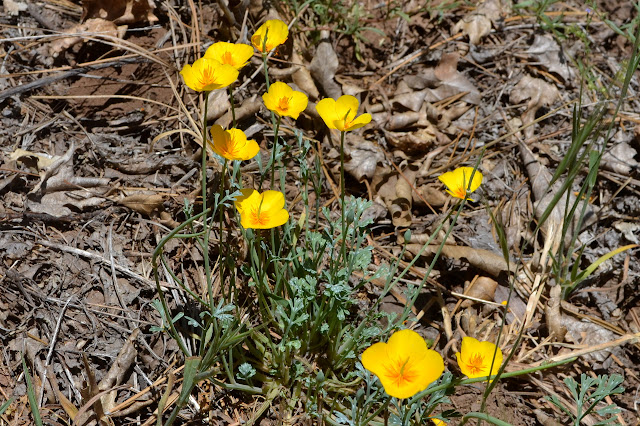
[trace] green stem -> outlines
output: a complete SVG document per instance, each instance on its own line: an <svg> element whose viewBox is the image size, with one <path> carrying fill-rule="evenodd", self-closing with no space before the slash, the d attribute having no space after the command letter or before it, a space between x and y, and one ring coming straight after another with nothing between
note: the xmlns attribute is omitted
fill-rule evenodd
<svg viewBox="0 0 640 426"><path fill-rule="evenodd" d="M228 86L228 92L231 109L232 115L232 127L235 128L237 124L236 121L235 105L234 101L233 90L232 85Z"/></svg>
<svg viewBox="0 0 640 426"><path fill-rule="evenodd" d="M342 243L341 250L343 262L346 263L347 260L346 255L346 241L347 237L346 233L345 210L345 187L344 164L344 149L345 131L341 131L340 150L340 161L341 165L340 169L341 195L341 209Z"/></svg>
<svg viewBox="0 0 640 426"><path fill-rule="evenodd" d="M262 53L263 65L265 78L267 91L268 91L270 87L270 83L269 79L267 62L268 56L268 54L266 53Z"/></svg>
<svg viewBox="0 0 640 426"><path fill-rule="evenodd" d="M274 188L275 178L276 155L277 148L278 142L278 134L281 121L281 117L278 115L274 131L274 141L272 149L271 173L271 184L270 186L272 190Z"/></svg>
<svg viewBox="0 0 640 426"><path fill-rule="evenodd" d="M375 417L388 407L389 404L391 400L391 396L388 396L383 404L373 413L365 420L362 424L368 425Z"/></svg>
<svg viewBox="0 0 640 426"><path fill-rule="evenodd" d="M186 356L191 356L191 353L181 338L173 322L171 321L170 312L160 283L158 267L158 257L162 255L163 249L167 242L174 238L178 233L198 219L206 216L211 210L204 210L200 213L191 217L177 227L161 240L154 251L152 258L152 267L157 290L164 313L168 322L170 330L181 350Z"/></svg>
<svg viewBox="0 0 640 426"><path fill-rule="evenodd" d="M224 196L225 188L225 180L228 161L225 157L221 173L221 179L218 209L219 207L219 274L220 286L224 289L224 266L226 259L227 247L223 240L224 208L224 203L221 202ZM211 307L213 308L213 304Z"/></svg>
<svg viewBox="0 0 640 426"><path fill-rule="evenodd" d="M499 376L497 375L493 375L489 377L482 377L465 379L458 382L447 383L429 388L415 395L410 399L409 404L411 404L437 391L446 389L453 386L458 386L487 381L487 379L493 380ZM504 373L499 378L505 378L514 377L556 367L562 365L575 361L577 357L567 359L538 366L512 372Z"/></svg>
<svg viewBox="0 0 640 426"><path fill-rule="evenodd" d="M464 416L461 425L465 424L470 418L476 418L482 420L484 420L497 426L512 426L510 423L506 422L484 413L470 412Z"/></svg>
<svg viewBox="0 0 640 426"><path fill-rule="evenodd" d="M204 111L202 123L202 159L201 170L202 176L201 180L202 186L202 210L207 211L207 144L207 127L208 97L211 92L204 91ZM209 236L210 230L208 224L208 219L206 214L203 218L204 238L202 245L206 280L210 306L214 307L213 289L210 274L209 249Z"/></svg>

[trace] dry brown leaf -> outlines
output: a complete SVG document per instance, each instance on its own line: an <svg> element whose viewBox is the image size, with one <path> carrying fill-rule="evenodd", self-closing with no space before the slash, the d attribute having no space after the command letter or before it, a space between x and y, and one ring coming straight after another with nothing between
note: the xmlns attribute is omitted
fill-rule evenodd
<svg viewBox="0 0 640 426"><path fill-rule="evenodd" d="M473 284L470 288L466 289L465 290L464 294L471 297L488 301L493 301L495 293L498 283L494 280L488 277L479 277ZM472 305L477 302L467 299L460 304L464 308L468 307Z"/></svg>
<svg viewBox="0 0 640 426"><path fill-rule="evenodd" d="M542 80L525 75L512 90L510 94L510 102L513 104L518 104L528 99L527 109L522 116L522 124L526 125L534 121L536 113L541 107L547 107L552 105L559 97L559 93L556 87ZM524 130L526 139L532 138L534 132L534 126L529 126Z"/></svg>
<svg viewBox="0 0 640 426"><path fill-rule="evenodd" d="M126 377L126 374L131 368L136 359L138 352L134 344L140 331L139 329L135 329L124 344L115 360L107 373L97 386L100 391L111 389L123 383ZM116 406L115 401L118 392L114 390L101 397L102 406L105 412L109 412Z"/></svg>
<svg viewBox="0 0 640 426"><path fill-rule="evenodd" d="M573 72L563 54L560 47L554 38L549 35L544 35L536 34L533 43L526 52L529 58L539 63L550 72L554 73L560 76L565 82L570 80L573 76Z"/></svg>
<svg viewBox="0 0 640 426"><path fill-rule="evenodd" d="M216 90L208 96L207 115L207 120L212 121L216 120L221 117L230 110L231 106L228 95L227 91L223 90Z"/></svg>
<svg viewBox="0 0 640 426"><path fill-rule="evenodd" d="M111 21L99 18L88 19L85 23L78 24L64 31L65 34L70 34L70 36L59 39L52 42L49 47L49 51L52 56L56 57L61 53L74 45L82 42L86 36L97 37L104 36L116 38L122 38L124 35L123 27L119 27ZM86 34L85 37L77 34Z"/></svg>
<svg viewBox="0 0 640 426"><path fill-rule="evenodd" d="M243 119L247 117L252 116L258 112L263 104L260 102L256 102L256 96L249 98L245 99L241 106L235 108L235 116L237 121L241 121ZM228 128L231 124L233 120L233 116L232 111L228 111L228 112L216 120L215 124L221 125L224 128Z"/></svg>
<svg viewBox="0 0 640 426"><path fill-rule="evenodd" d="M44 194L42 197L34 199L28 197L25 203L29 211L36 213L44 213L56 217L62 217L72 215L71 207L75 210L82 210L103 205L106 198L93 196L85 190L78 190L76 191L61 191Z"/></svg>
<svg viewBox="0 0 640 426"><path fill-rule="evenodd" d="M463 19L457 22L453 29L454 34L462 31L468 36L471 44L478 44L481 38L489 34L493 23L498 20L504 15L508 14L511 8L509 1L493 0L485 0L477 6L475 10L466 15Z"/></svg>
<svg viewBox="0 0 640 426"><path fill-rule="evenodd" d="M82 4L83 8L82 21L94 18L99 18L104 20L111 21L116 24L132 24L140 22L146 22L153 23L159 20L153 12L156 6L153 0L83 0Z"/></svg>
<svg viewBox="0 0 640 426"><path fill-rule="evenodd" d="M419 111L422 107L424 103L428 93L432 92L427 89L424 90L414 91L403 93L397 94L394 98L390 100L392 104L397 103L410 110L415 112Z"/></svg>
<svg viewBox="0 0 640 426"><path fill-rule="evenodd" d="M415 188L420 196L414 198L414 205L425 205L425 200L431 207L441 207L445 205L449 198L447 194L443 192L440 183L428 183Z"/></svg>
<svg viewBox="0 0 640 426"><path fill-rule="evenodd" d="M3 9L6 14L14 16L18 15L19 13L28 9L28 6L26 2L13 0L3 0Z"/></svg>
<svg viewBox="0 0 640 426"><path fill-rule="evenodd" d="M562 321L567 330L565 341L589 347L594 347L617 339L615 333L605 328L598 324L588 321L581 321L570 315L562 315ZM605 363L605 361L610 361L609 355L614 352L618 357L622 351L620 347L612 347L582 355L588 360L600 363Z"/></svg>
<svg viewBox="0 0 640 426"><path fill-rule="evenodd" d="M547 301L547 305L545 309L545 317L547 326L549 330L549 334L553 341L563 342L568 329L563 325L562 314L560 310L562 289L560 285L554 285L550 290L549 300Z"/></svg>
<svg viewBox="0 0 640 426"><path fill-rule="evenodd" d="M633 169L637 170L640 166L640 162L634 159L638 152L626 142L623 142L616 145L602 156L602 167L613 172L627 176L630 174Z"/></svg>
<svg viewBox="0 0 640 426"><path fill-rule="evenodd" d="M438 99L434 100L427 100L433 102L453 96L463 92L469 92L461 98L463 101L477 105L481 100L481 94L469 79L468 79L461 73L457 71L457 66L459 58L458 53L445 53L434 71L435 75L440 81L440 86L436 89L432 91Z"/></svg>
<svg viewBox="0 0 640 426"><path fill-rule="evenodd" d="M447 258L458 259L465 259L473 266L494 276L498 276L500 273L508 271L507 263L503 257L489 250L479 249L464 246L444 245L441 255ZM429 245L421 255L433 255L439 249L440 245ZM407 244L407 251L415 255L421 250L422 245L416 244Z"/></svg>
<svg viewBox="0 0 640 426"><path fill-rule="evenodd" d="M389 145L396 149L408 154L423 152L423 153L432 148L437 143L439 134L436 128L430 124L414 132L401 133L397 132L385 132Z"/></svg>
<svg viewBox="0 0 640 426"><path fill-rule="evenodd" d="M164 199L162 195L155 193L140 193L128 196L127 196L117 201L122 205L145 215L150 215L161 207Z"/></svg>
<svg viewBox="0 0 640 426"><path fill-rule="evenodd" d="M361 181L366 178L371 178L375 176L378 164L384 162L385 156L380 146L374 142L368 141L356 135L348 134L347 136L350 143L345 145L345 153L347 157L345 164L345 170L353 176L359 181Z"/></svg>
<svg viewBox="0 0 640 426"><path fill-rule="evenodd" d="M613 224L614 228L621 232L627 240L631 242L636 244L640 244L640 239L633 233L640 231L640 224L636 223L626 222L622 221L618 221Z"/></svg>
<svg viewBox="0 0 640 426"><path fill-rule="evenodd" d="M342 95L342 90L340 86L335 80L335 76L339 66L339 62L338 57L329 40L329 31L323 30L320 35L322 40L318 45L315 54L311 62L309 69L312 76L320 85L327 96L336 99Z"/></svg>
<svg viewBox="0 0 640 426"><path fill-rule="evenodd" d="M11 162L12 161L21 162L31 168L37 170L42 170L46 168L52 164L61 157L59 156L53 156L43 153L36 153L29 151L21 149L17 149L8 155Z"/></svg>
<svg viewBox="0 0 640 426"><path fill-rule="evenodd" d="M453 32L457 33L461 31L468 35L470 43L474 44L478 44L481 38L490 33L492 25L491 20L484 15L471 14L466 16L461 20L457 22L453 28Z"/></svg>
<svg viewBox="0 0 640 426"><path fill-rule="evenodd" d="M412 222L411 208L412 204L412 187L415 186L415 180L418 168L416 165L409 165L403 168L403 177L396 171L382 175L383 174L376 174L373 179L372 184L375 189L376 195L380 197L387 207L392 217L392 222L395 227L409 227Z"/></svg>
<svg viewBox="0 0 640 426"><path fill-rule="evenodd" d="M509 303L509 307L506 318L507 323L510 324L517 318L521 322L525 316L526 312L526 305L520 297L516 292L511 292L511 295ZM495 292L494 298L494 302L498 303L502 303L506 301L509 296L510 291L508 287L498 285Z"/></svg>
<svg viewBox="0 0 640 426"><path fill-rule="evenodd" d="M298 66L292 77L293 82L304 92L308 95L310 99L314 100L319 98L319 92L314 82L308 67L304 66ZM291 56L291 62L298 64L302 64L303 60L301 56L294 49Z"/></svg>

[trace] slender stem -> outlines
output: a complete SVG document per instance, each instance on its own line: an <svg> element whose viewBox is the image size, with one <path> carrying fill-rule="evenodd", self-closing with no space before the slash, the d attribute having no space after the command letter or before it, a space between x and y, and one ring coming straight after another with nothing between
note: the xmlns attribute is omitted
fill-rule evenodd
<svg viewBox="0 0 640 426"><path fill-rule="evenodd" d="M262 53L263 65L265 78L267 90L268 91L270 87L270 82L268 72L268 68L267 64L268 54L266 53Z"/></svg>
<svg viewBox="0 0 640 426"><path fill-rule="evenodd" d="M220 286L224 288L224 267L226 260L227 250L227 246L223 240L224 208L224 203L221 202L224 196L225 188L225 180L228 161L225 157L221 173L221 178L218 209L219 207L219 274Z"/></svg>
<svg viewBox="0 0 640 426"><path fill-rule="evenodd" d="M470 412L463 417L463 422L460 424L465 424L468 420L472 418L476 418L480 420L484 420L488 422L497 426L512 426L510 423L506 422L484 413Z"/></svg>
<svg viewBox="0 0 640 426"><path fill-rule="evenodd" d="M341 203L341 210L342 240L342 244L341 249L343 262L346 262L346 240L347 236L346 234L345 209L345 187L344 164L344 147L345 131L341 131L340 152L340 161L341 165L340 169Z"/></svg>
<svg viewBox="0 0 640 426"><path fill-rule="evenodd" d="M237 124L236 119L235 106L232 85L228 86L228 92L231 109L232 115L232 127L235 128Z"/></svg>
<svg viewBox="0 0 640 426"><path fill-rule="evenodd" d="M494 375L487 377L481 377L464 379L458 382L446 383L429 388L413 396L408 402L411 404L435 392L455 386L460 386L480 382L484 382L488 379L492 380L496 379L499 375ZM502 374L499 378L505 378L514 377L535 372L538 371L552 368L575 361L577 357L567 359L520 370Z"/></svg>
<svg viewBox="0 0 640 426"><path fill-rule="evenodd" d="M202 188L202 210L207 211L207 148L207 127L208 97L210 92L206 91L204 93L204 111L202 123L202 159L201 170L202 176L201 180ZM213 309L214 305L213 291L210 273L209 248L209 236L210 230L208 224L208 219L206 214L203 218L204 238L202 246L204 260L205 274L210 306Z"/></svg>
<svg viewBox="0 0 640 426"><path fill-rule="evenodd" d="M278 115L274 132L274 141L272 149L271 175L271 189L275 188L274 187L275 177L276 153L278 142L278 134L281 121L281 117Z"/></svg>

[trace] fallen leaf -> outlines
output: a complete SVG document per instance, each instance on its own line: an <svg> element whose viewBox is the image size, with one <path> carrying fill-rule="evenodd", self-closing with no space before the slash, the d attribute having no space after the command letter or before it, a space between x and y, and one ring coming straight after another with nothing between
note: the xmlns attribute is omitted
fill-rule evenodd
<svg viewBox="0 0 640 426"><path fill-rule="evenodd" d="M25 202L25 204L28 210L35 213L44 213L56 217L62 217L72 215L71 206L75 210L83 210L87 208L100 206L105 203L105 198L93 196L85 190L78 190L76 191L61 191L45 194L40 197L29 196Z"/></svg>
<svg viewBox="0 0 640 426"><path fill-rule="evenodd" d="M440 207L444 206L449 199L448 195L442 189L440 183L427 183L427 184L418 186L416 190L420 196L414 198L414 205L418 206L427 203L432 207Z"/></svg>
<svg viewBox="0 0 640 426"><path fill-rule="evenodd" d="M453 33L463 32L469 36L470 43L474 45L478 44L481 38L489 34L493 24L503 16L509 13L511 8L509 2L498 0L485 0L478 5L475 10L466 15L463 19L457 22L453 29Z"/></svg>
<svg viewBox="0 0 640 426"><path fill-rule="evenodd" d="M118 203L138 212L148 216L162 206L164 199L162 195L155 193L140 193L136 194L130 195L118 200Z"/></svg>
<svg viewBox="0 0 640 426"><path fill-rule="evenodd" d="M602 158L602 167L613 172L623 175L629 176L633 169L637 170L640 166L640 162L634 159L638 152L627 143L623 142L616 145L605 153Z"/></svg>
<svg viewBox="0 0 640 426"><path fill-rule="evenodd" d="M567 328L567 333L565 337L565 341L581 345L587 347L594 347L602 345L615 339L616 335L611 331L595 323L587 321L580 321L570 315L565 315L562 315L562 325ZM612 347L582 355L591 362L605 363L608 359L611 353L621 353L621 347Z"/></svg>
<svg viewBox="0 0 640 426"><path fill-rule="evenodd" d="M526 305L517 293L514 290L511 294L509 303L509 307L506 318L508 324L511 324L515 320L522 321L526 313ZM509 296L509 288L504 286L498 285L495 292L494 298L494 302L499 303L505 302Z"/></svg>
<svg viewBox="0 0 640 426"><path fill-rule="evenodd" d="M153 12L156 6L153 0L82 0L83 12L81 21L88 20L94 18L99 18L104 20L111 21L116 24L132 24L142 22L155 23L158 19Z"/></svg>
<svg viewBox="0 0 640 426"><path fill-rule="evenodd" d="M558 44L554 38L549 35L544 35L536 34L533 43L525 53L527 54L530 59L534 60L549 71L558 75L566 82L572 78L573 73Z"/></svg>
<svg viewBox="0 0 640 426"><path fill-rule="evenodd" d="M124 34L123 28L117 26L111 21L99 18L88 19L85 23L78 24L64 31L62 34L69 34L69 36L58 39L52 42L49 47L50 56L56 57L60 54L76 44L83 42L86 37L98 37L105 36L109 38L122 38Z"/></svg>
<svg viewBox="0 0 640 426"><path fill-rule="evenodd" d="M347 134L348 140L353 142L345 145L345 153L347 158L345 162L345 170L353 176L359 181L361 181L366 178L373 178L376 173L376 169L378 168L378 164L384 162L385 156L380 146L373 142L365 140L358 136Z"/></svg>
<svg viewBox="0 0 640 426"><path fill-rule="evenodd" d="M17 16L20 12L28 10L28 4L22 1L10 0L3 0L3 7L4 13L9 14L7 15Z"/></svg>
<svg viewBox="0 0 640 426"><path fill-rule="evenodd" d="M109 370L97 386L100 391L105 391L114 388L123 383L128 373L136 359L138 352L134 344L137 339L140 330L136 328L131 334L124 344L115 360L112 362ZM102 396L101 401L104 411L108 413L116 406L116 402L117 391L114 390Z"/></svg>
<svg viewBox="0 0 640 426"><path fill-rule="evenodd" d="M547 107L552 105L559 97L559 93L556 87L543 80L524 75L510 93L510 102L513 104L518 104L528 99L527 107L526 111L522 114L522 124L526 125L534 121L537 111L542 107ZM534 126L529 126L524 130L526 139L530 139L534 133Z"/></svg>
<svg viewBox="0 0 640 426"><path fill-rule="evenodd" d="M640 240L634 233L640 230L640 224L636 223L626 222L620 221L613 224L614 228L621 232L627 240L636 244L640 244Z"/></svg>
<svg viewBox="0 0 640 426"><path fill-rule="evenodd" d="M479 249L463 246L459 246L444 244L441 254L446 258L459 259L465 259L473 266L494 276L498 276L500 273L508 271L507 263L503 257L489 250ZM423 246L419 244L407 244L407 251L415 255L421 250ZM439 249L440 245L429 245L422 253L423 256L432 255Z"/></svg>
<svg viewBox="0 0 640 426"><path fill-rule="evenodd" d="M412 223L411 207L412 205L412 188L415 184L415 180L418 168L419 167L411 165L404 167L402 176L395 170L390 173L384 174L376 174L372 182L376 195L380 197L387 207L392 217L392 222L395 227L409 227Z"/></svg>
<svg viewBox="0 0 640 426"><path fill-rule="evenodd" d="M560 310L561 302L562 289L560 285L556 285L550 288L550 293L545 310L545 318L547 326L549 330L549 335L554 342L563 342L568 329L563 324L562 314Z"/></svg>
<svg viewBox="0 0 640 426"><path fill-rule="evenodd" d="M420 110L427 96L427 94L431 92L431 90L426 89L424 90L412 91L398 94L393 98L390 101L392 104L397 103L410 110L416 112Z"/></svg>
<svg viewBox="0 0 640 426"><path fill-rule="evenodd" d="M427 151L437 144L439 133L435 127L430 124L413 132L400 133L402 132L385 132L386 138L389 145L396 149L408 154L423 153Z"/></svg>
<svg viewBox="0 0 640 426"><path fill-rule="evenodd" d="M45 169L61 157L57 156L53 156L43 153L36 153L29 151L21 149L17 149L8 155L11 161L21 162L29 167L39 171Z"/></svg>
<svg viewBox="0 0 640 426"><path fill-rule="evenodd" d="M458 53L445 53L436 67L434 71L435 75L440 81L439 87L433 91L439 99L438 100L445 99L463 92L469 92L461 98L463 101L477 105L481 102L481 94L470 80L461 73L457 71L457 66L459 58Z"/></svg>
<svg viewBox="0 0 640 426"><path fill-rule="evenodd" d="M320 32L321 41L318 45L314 56L310 64L309 70L314 79L318 82L327 96L336 99L342 95L342 90L340 86L335 80L335 76L339 66L339 62L338 57L329 40L329 31L324 30Z"/></svg>
<svg viewBox="0 0 640 426"><path fill-rule="evenodd" d="M216 90L209 94L207 102L207 121L212 121L216 120L221 117L226 113L230 111L231 105L229 99L228 92L224 90Z"/></svg>
<svg viewBox="0 0 640 426"><path fill-rule="evenodd" d="M293 82L304 92L308 95L310 99L318 99L320 94L314 82L311 74L307 66L297 66L297 70L293 73L292 78ZM302 57L298 54L296 50L294 49L291 56L291 61L296 64L301 64L303 61Z"/></svg>
<svg viewBox="0 0 640 426"><path fill-rule="evenodd" d="M498 283L494 280L488 277L479 277L473 284L470 288L465 289L464 294L471 297L488 301L493 301L495 293ZM465 308L470 306L478 302L468 299L462 301L461 307Z"/></svg>

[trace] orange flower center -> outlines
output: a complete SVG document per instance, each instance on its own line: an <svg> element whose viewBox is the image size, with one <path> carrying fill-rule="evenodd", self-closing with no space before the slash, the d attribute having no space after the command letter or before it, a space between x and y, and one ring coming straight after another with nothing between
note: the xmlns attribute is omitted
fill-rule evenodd
<svg viewBox="0 0 640 426"><path fill-rule="evenodd" d="M458 187L453 189L452 192L456 196L459 198L463 199L466 198L467 194L466 187L464 186L460 186Z"/></svg>
<svg viewBox="0 0 640 426"><path fill-rule="evenodd" d="M234 62L233 56L231 52L228 51L223 54L221 59L223 64L234 65L235 61Z"/></svg>
<svg viewBox="0 0 640 426"><path fill-rule="evenodd" d="M209 66L204 66L202 72L199 76L198 81L202 87L205 87L212 84L215 84L216 80L215 70L214 68Z"/></svg>
<svg viewBox="0 0 640 426"><path fill-rule="evenodd" d="M236 141L232 136L227 136L229 137L225 139L224 150L231 156L236 156L238 153L240 147L239 147L237 142Z"/></svg>
<svg viewBox="0 0 640 426"><path fill-rule="evenodd" d="M409 359L408 357L405 361L399 360L391 364L386 366L386 371L385 375L391 380L396 387L402 387L416 380L418 373L409 365Z"/></svg>
<svg viewBox="0 0 640 426"><path fill-rule="evenodd" d="M278 109L284 112L285 112L289 111L291 98L283 97L279 99L278 105Z"/></svg>
<svg viewBox="0 0 640 426"><path fill-rule="evenodd" d="M481 373L485 370L484 359L482 355L478 353L474 353L470 358L468 364L467 362L467 367L471 373L471 374L475 375Z"/></svg>
<svg viewBox="0 0 640 426"><path fill-rule="evenodd" d="M269 216L264 211L260 211L260 210L261 209L258 207L251 209L250 214L251 221L253 225L264 226L268 224L269 222Z"/></svg>

